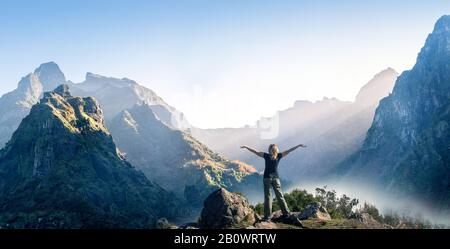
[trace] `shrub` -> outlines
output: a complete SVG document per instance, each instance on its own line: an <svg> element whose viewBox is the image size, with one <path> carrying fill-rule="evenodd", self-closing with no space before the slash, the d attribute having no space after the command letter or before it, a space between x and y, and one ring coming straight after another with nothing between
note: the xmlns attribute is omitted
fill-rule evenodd
<svg viewBox="0 0 450 249"><path fill-rule="evenodd" d="M346 218L350 217L353 213L353 208L359 204L359 200L350 198L344 194L340 197L337 196L336 191L332 190L327 190L327 186L321 188L316 188L316 193L315 197L317 201L321 203L327 210L332 218Z"/></svg>
<svg viewBox="0 0 450 249"><path fill-rule="evenodd" d="M360 213L367 213L373 217L376 220L381 223L385 222L384 221L382 214L381 216L379 210L373 205L365 202L363 206L357 211ZM391 220L390 217L389 219ZM393 222L393 219L392 220Z"/></svg>
<svg viewBox="0 0 450 249"><path fill-rule="evenodd" d="M323 188L316 188L316 195L309 193L305 190L296 189L291 192L284 195L285 199L290 210L294 212L299 212L303 211L306 207L308 205L315 202L320 202L327 209L330 214L331 218L345 218L349 217L353 213L353 209L358 203L358 199L352 199L344 195L339 198L334 190L330 191L326 190L326 186ZM260 203L256 205L255 204L254 209L258 214L262 215L264 211L263 203ZM280 207L278 202L275 197L273 200L272 209L273 212L280 210Z"/></svg>

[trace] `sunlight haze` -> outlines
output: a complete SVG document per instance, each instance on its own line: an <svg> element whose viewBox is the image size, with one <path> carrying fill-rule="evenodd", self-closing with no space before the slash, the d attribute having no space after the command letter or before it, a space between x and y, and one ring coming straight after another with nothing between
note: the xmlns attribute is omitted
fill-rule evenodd
<svg viewBox="0 0 450 249"><path fill-rule="evenodd" d="M281 110L291 107L296 100L320 101L324 96L353 101L360 88L379 72L391 66L399 73L414 66L417 54L438 17L450 12L450 1L375 1L363 4L358 1L236 1L73 1L19 1L0 2L0 31L1 73L0 95L15 89L20 79L44 62L53 61L59 65L69 81L82 82L86 71L117 78L128 77L153 90L168 103L184 113L191 124L201 128L236 127L253 124L262 116L270 116Z"/></svg>

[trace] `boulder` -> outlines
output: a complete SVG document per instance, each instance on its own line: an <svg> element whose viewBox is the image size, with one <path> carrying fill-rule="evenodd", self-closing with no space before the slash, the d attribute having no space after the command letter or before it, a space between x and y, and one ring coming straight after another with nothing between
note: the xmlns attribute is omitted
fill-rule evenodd
<svg viewBox="0 0 450 249"><path fill-rule="evenodd" d="M178 229L178 227L176 225L172 224L165 218L160 218L156 223L155 227L158 229Z"/></svg>
<svg viewBox="0 0 450 249"><path fill-rule="evenodd" d="M269 221L260 221L262 222L255 223L255 225L251 227L248 228L250 229L279 229L279 227L275 222Z"/></svg>
<svg viewBox="0 0 450 249"><path fill-rule="evenodd" d="M270 221L273 222L277 223L281 223L298 226L303 228L303 225L299 219L299 216L302 214L298 212L292 212L287 215L288 216L283 216L282 212L281 211L277 211L272 214Z"/></svg>
<svg viewBox="0 0 450 249"><path fill-rule="evenodd" d="M199 222L200 228L211 229L241 228L249 227L255 223L256 219L255 213L245 198L239 194L231 193L224 188L220 188L209 195L204 202L204 206L202 210Z"/></svg>
<svg viewBox="0 0 450 249"><path fill-rule="evenodd" d="M191 223L187 223L180 226L179 225L179 229L183 229L190 230L199 229L199 227L198 223L192 222Z"/></svg>
<svg viewBox="0 0 450 249"><path fill-rule="evenodd" d="M356 213L354 214L354 218L355 218L368 228L387 228L387 226L385 227L371 216L369 213L363 212L365 213Z"/></svg>
<svg viewBox="0 0 450 249"><path fill-rule="evenodd" d="M312 218L325 221L331 220L331 216L330 215L327 211L325 207L320 204L322 203L317 202L315 203L309 204L301 213L298 217L300 220L304 220Z"/></svg>

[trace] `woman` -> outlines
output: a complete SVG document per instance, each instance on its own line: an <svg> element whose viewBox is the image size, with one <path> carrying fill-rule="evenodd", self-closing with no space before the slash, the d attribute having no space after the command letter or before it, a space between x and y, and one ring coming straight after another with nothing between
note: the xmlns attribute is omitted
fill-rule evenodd
<svg viewBox="0 0 450 249"><path fill-rule="evenodd" d="M281 186L278 173L278 165L280 160L291 152L295 150L300 147L306 147L305 145L301 144L281 153L280 154L277 144L271 144L268 149L269 153L261 152L247 146L241 146L241 148L246 149L255 154L265 159L264 182L264 220L268 220L270 218L272 207L272 201L270 189L272 187L274 191L282 212L284 216L288 216L289 212L290 212L286 203L285 199L281 190Z"/></svg>

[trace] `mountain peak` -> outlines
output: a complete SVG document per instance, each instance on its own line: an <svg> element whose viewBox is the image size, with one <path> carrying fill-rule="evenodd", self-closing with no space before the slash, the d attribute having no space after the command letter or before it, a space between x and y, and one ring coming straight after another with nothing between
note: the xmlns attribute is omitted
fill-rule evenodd
<svg viewBox="0 0 450 249"><path fill-rule="evenodd" d="M87 83L92 86L93 84L99 86L103 87L104 86L109 86L118 87L120 88L126 86L133 85L137 85L137 82L134 81L127 78L119 78L109 77L98 74L93 73L91 72L87 72L85 78L85 82L83 83Z"/></svg>
<svg viewBox="0 0 450 249"><path fill-rule="evenodd" d="M32 108L28 115L24 118L5 149L0 150L0 227L17 228L122 228L152 228L159 217L173 217L180 201L174 196L146 178L142 173L134 169L118 152L113 140L104 125L102 112L96 101L90 97L85 98L69 96L67 85L61 85L53 91L46 93L43 99Z"/></svg>
<svg viewBox="0 0 450 249"><path fill-rule="evenodd" d="M86 81L87 80L92 79L107 78L106 77L98 74L95 74L91 72L87 72L85 76Z"/></svg>
<svg viewBox="0 0 450 249"><path fill-rule="evenodd" d="M445 15L438 19L438 20L435 25L433 33L441 33L450 31L450 15Z"/></svg>
<svg viewBox="0 0 450 249"><path fill-rule="evenodd" d="M58 65L54 62L46 62L48 63L43 63L36 69L35 69L34 73L39 76L40 74L47 73L58 73L62 74L62 72Z"/></svg>
<svg viewBox="0 0 450 249"><path fill-rule="evenodd" d="M38 77L40 81L43 85L45 90L51 90L55 88L57 86L66 82L66 80L65 76L59 67L55 62L48 62L40 65L34 72L34 74Z"/></svg>
<svg viewBox="0 0 450 249"><path fill-rule="evenodd" d="M398 73L394 68L390 67L387 68L379 73L380 74L387 73L398 74Z"/></svg>
<svg viewBox="0 0 450 249"><path fill-rule="evenodd" d="M419 66L420 67L431 64L435 64L434 60L437 58L441 58L441 62L446 63L450 54L450 15L447 15L440 18L436 23L433 32L428 36L424 46L421 50L417 58L417 62L415 67Z"/></svg>
<svg viewBox="0 0 450 249"><path fill-rule="evenodd" d="M79 97L73 97L69 91L69 86L64 84L59 86L54 90L50 92L45 92L44 95L39 104L35 105L32 110L35 108L42 108L50 111L52 117L57 119L70 131L74 133L78 133L86 131L102 132L109 135L109 132L106 128L103 116L103 112L98 103L94 98L90 97L83 98Z"/></svg>
<svg viewBox="0 0 450 249"><path fill-rule="evenodd" d="M355 99L355 101L361 104L364 102L366 105L378 104L379 100L387 95L391 92L393 88L398 75L397 71L390 67L378 73L366 84L361 88L358 94Z"/></svg>
<svg viewBox="0 0 450 249"><path fill-rule="evenodd" d="M65 98L70 97L71 97L70 91L69 90L69 86L65 84L63 84L59 86L52 92L56 93Z"/></svg>

